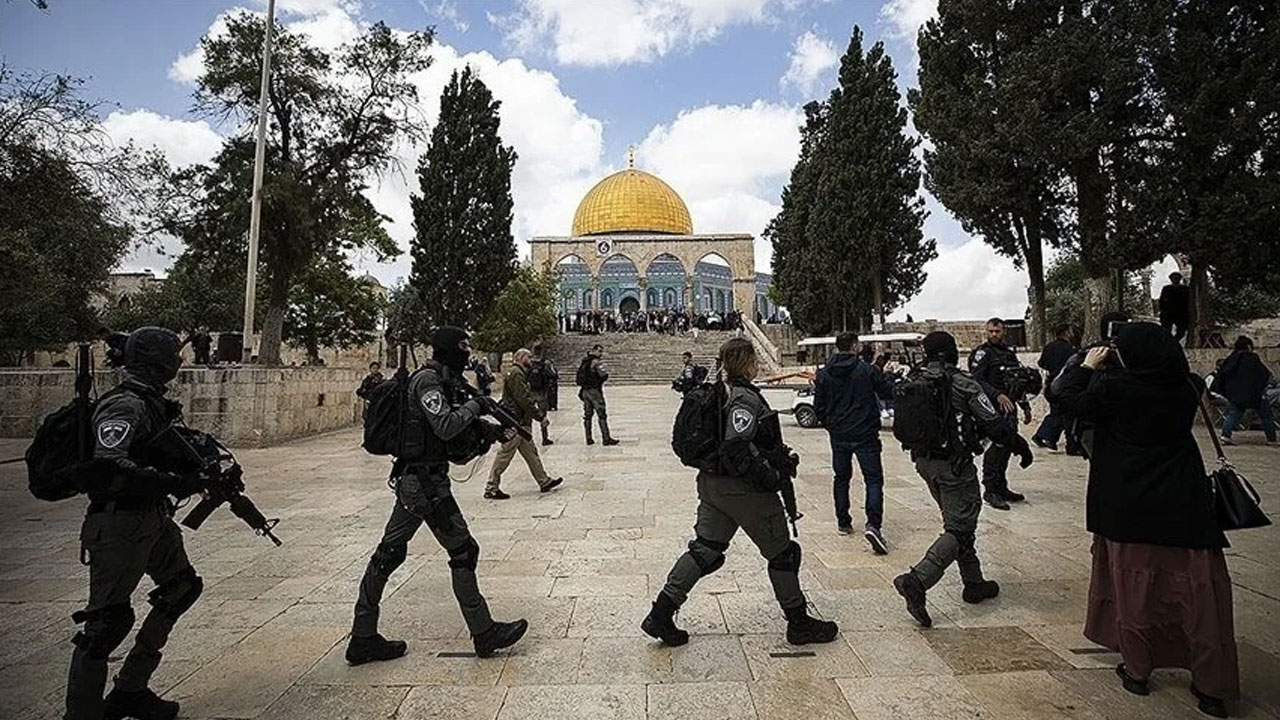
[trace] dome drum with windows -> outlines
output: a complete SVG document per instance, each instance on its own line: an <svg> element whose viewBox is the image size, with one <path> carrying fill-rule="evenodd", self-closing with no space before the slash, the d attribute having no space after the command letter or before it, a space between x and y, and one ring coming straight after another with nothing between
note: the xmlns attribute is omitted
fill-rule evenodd
<svg viewBox="0 0 1280 720"><path fill-rule="evenodd" d="M565 314L584 309L631 311L670 307L721 313L740 308L748 317L753 310L768 318L776 309L766 295L771 276L754 272L754 238L749 234L694 234L690 210L680 195L660 177L635 167L634 152L628 152L628 167L597 182L578 203L569 236L538 236L530 239L532 265L560 272L559 310Z"/></svg>

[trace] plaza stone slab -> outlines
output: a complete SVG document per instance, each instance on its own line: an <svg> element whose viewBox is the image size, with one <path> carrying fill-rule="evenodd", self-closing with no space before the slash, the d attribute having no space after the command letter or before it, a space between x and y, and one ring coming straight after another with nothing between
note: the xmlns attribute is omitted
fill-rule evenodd
<svg viewBox="0 0 1280 720"><path fill-rule="evenodd" d="M153 687L183 703L182 717L194 720L363 717L426 720L640 718L686 712L691 720L750 712L762 720L963 718L1100 717L1106 720L1179 720L1197 717L1186 671L1157 671L1147 699L1125 694L1112 670L1119 656L1100 652L1081 635L1092 538L1083 530L1086 463L1042 452L1030 470L1010 469L1011 484L1029 498L1007 513L983 508L976 543L986 571L1003 585L999 599L976 606L964 603L954 567L928 595L936 627L922 630L908 616L890 581L916 561L941 530L938 511L904 453L885 440L887 557L874 556L861 536L840 536L834 527L828 435L782 418L786 441L804 457L797 485L803 587L817 614L840 623L841 635L832 645L791 648L761 555L742 532L733 539L724 567L697 584L676 620L693 635L687 645L671 649L642 634L638 627L675 560L693 537L696 502L694 474L670 456L670 424L679 398L668 387L607 388L611 420L624 445L584 447L576 402L553 414L554 446L542 449L549 470L567 481L556 493L538 494L518 458L504 484L515 497L498 503L481 498L491 457L456 471L455 496L482 547L478 575L496 619L527 618L530 628L522 642L490 659L476 659L450 585L447 556L423 529L388 585L379 629L410 644L407 657L353 668L343 660L356 589L394 501L385 484L388 462L359 451L359 430L351 429L270 448L237 451L251 495L269 517L280 517L281 549L256 537L224 509L183 539L207 590L175 630ZM22 464L0 465L0 648L0 720L51 720L61 717L73 611L83 607L87 574L78 557L83 501L45 503L30 497ZM1230 554L1244 702L1232 709L1239 717L1277 720L1280 698L1280 526L1232 534ZM1263 494L1265 507L1280 506L1276 453L1243 435L1231 458ZM0 439L0 458L20 457L27 443ZM144 614L151 582L145 579L133 596L135 613ZM854 506L861 506L861 485L854 481ZM115 654L113 673L131 638ZM813 656L773 657L796 650Z"/></svg>

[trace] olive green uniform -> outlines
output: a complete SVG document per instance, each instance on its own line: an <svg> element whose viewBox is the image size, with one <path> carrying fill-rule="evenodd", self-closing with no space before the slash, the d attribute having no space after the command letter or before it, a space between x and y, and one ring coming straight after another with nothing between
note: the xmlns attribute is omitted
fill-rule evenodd
<svg viewBox="0 0 1280 720"><path fill-rule="evenodd" d="M801 558L800 546L791 539L784 507L777 493L790 478L775 467L771 457L785 451L776 414L753 385L742 382L730 385L725 409L724 438L718 454L721 473L699 472L697 478L698 505L694 539L672 568L662 592L678 605L683 603L698 580L720 568L724 562L724 554L740 526L768 562L768 573L777 601L784 610L804 606L806 601L797 577Z"/></svg>
<svg viewBox="0 0 1280 720"><path fill-rule="evenodd" d="M505 375L501 403L531 435L532 421L542 421L546 414L544 406L539 404L530 390L526 370L517 363ZM501 475L508 468L517 451L523 457L539 487L545 487L551 480L544 468L535 442L517 433L513 438L502 443L495 457L485 489L487 493L500 490Z"/></svg>

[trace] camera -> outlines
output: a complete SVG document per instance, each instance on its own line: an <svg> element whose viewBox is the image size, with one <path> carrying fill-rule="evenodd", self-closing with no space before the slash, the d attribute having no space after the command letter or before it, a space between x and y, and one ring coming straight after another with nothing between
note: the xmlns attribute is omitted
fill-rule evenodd
<svg viewBox="0 0 1280 720"><path fill-rule="evenodd" d="M1011 398L1020 401L1036 396L1042 391L1043 381L1040 371L1034 368L1019 365L1000 369L999 376L1000 384Z"/></svg>

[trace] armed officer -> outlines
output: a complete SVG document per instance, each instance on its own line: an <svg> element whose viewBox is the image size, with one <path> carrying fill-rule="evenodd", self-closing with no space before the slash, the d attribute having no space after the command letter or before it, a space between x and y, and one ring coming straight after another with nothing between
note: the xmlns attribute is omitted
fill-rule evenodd
<svg viewBox="0 0 1280 720"><path fill-rule="evenodd" d="M1018 422L1017 409L1022 408L1024 423L1031 423L1030 403L1025 397L1010 387L1009 372L1021 366L1015 352L1004 343L1005 329L1004 322L999 318L991 318L985 325L987 340L972 351L968 364L970 374L994 403L1004 423L1016 434ZM1009 489L1007 474L1012 450L1006 445L992 444L983 455L982 480L985 490L982 498L992 507L1002 510L1010 509L1009 503L1023 501L1025 496Z"/></svg>
<svg viewBox="0 0 1280 720"><path fill-rule="evenodd" d="M89 598L87 607L72 616L83 628L72 640L74 647L68 678L65 717L69 720L136 718L140 720L168 720L176 716L180 704L159 698L148 686L174 624L201 597L203 582L188 560L169 496L185 498L201 489L198 480L169 472L149 460L148 446L180 417L180 405L164 398L167 383L176 377L180 364L178 335L163 328L144 327L130 334L124 343L122 383L102 396L92 416L93 462L84 483L90 502L81 533L81 557L89 568ZM147 598L151 606L137 633L134 644L118 670L112 692L103 700L109 658L132 629L136 617L129 599L145 573L156 585Z"/></svg>
<svg viewBox="0 0 1280 720"><path fill-rule="evenodd" d="M580 362L575 378L576 384L580 387L579 397L583 404L585 440L587 445L593 445L595 442L592 436L592 416L598 417L603 446L617 445L619 441L611 436L608 424L606 403L602 387L609 377L609 373L603 363L603 346L596 343Z"/></svg>
<svg viewBox="0 0 1280 720"><path fill-rule="evenodd" d="M925 628L932 623L926 607L926 592L941 579L946 569L954 562L958 563L964 587L962 596L965 602L975 604L999 595L998 583L984 578L975 547L975 535L982 502L973 456L982 452L981 440L985 437L1019 455L1022 468L1029 467L1033 459L1029 445L1004 418L975 379L957 368L958 350L954 339L948 332L934 331L921 340L927 362L920 372L927 381L943 383L943 390L949 393L949 404L943 404L941 448L934 450L912 449L914 466L941 510L944 531L931 545L920 562L894 580L895 589L905 599L908 612ZM894 422L904 421L901 409Z"/></svg>
<svg viewBox="0 0 1280 720"><path fill-rule="evenodd" d="M352 665L398 658L406 652L406 642L386 639L377 630L382 595L391 573L406 560L408 542L424 522L448 554L452 587L479 657L485 657L520 640L527 628L527 621L494 622L477 582L475 570L481 553L451 492L448 462L464 464L485 453L494 441L511 439L515 431L503 432L499 426L480 419L487 412L488 400L469 396L461 379L471 351L467 333L457 327L440 327L432 337L433 359L410 378L404 452L395 461L391 474L396 500L383 536L369 562L360 584L346 660Z"/></svg>
<svg viewBox="0 0 1280 720"><path fill-rule="evenodd" d="M790 644L827 643L837 638L837 623L809 617L798 574L801 563L801 547L788 533L788 511L777 495L794 479L799 458L783 444L778 418L752 381L758 373L758 362L750 340L733 337L720 348L720 359L728 380L722 439L717 452L718 473L699 471L697 477L698 506L694 537L685 553L676 561L640 629L671 647L687 643L689 634L675 625L674 615L697 582L721 567L731 540L740 526L767 561L768 576L787 621L787 639Z"/></svg>

